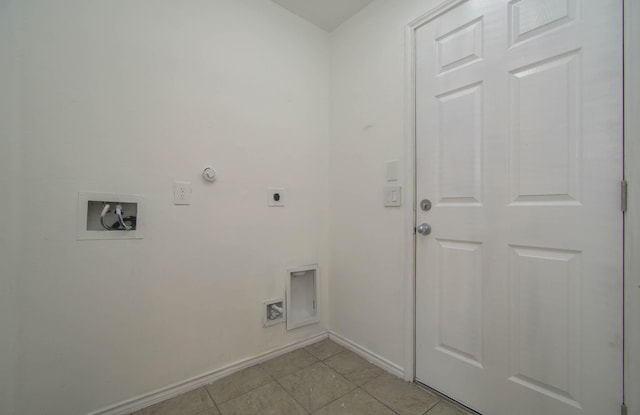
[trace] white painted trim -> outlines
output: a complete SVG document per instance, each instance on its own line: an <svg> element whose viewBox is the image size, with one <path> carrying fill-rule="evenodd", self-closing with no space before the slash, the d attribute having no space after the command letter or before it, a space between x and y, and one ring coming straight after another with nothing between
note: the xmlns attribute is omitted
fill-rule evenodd
<svg viewBox="0 0 640 415"><path fill-rule="evenodd" d="M405 198L404 202L405 216L405 245L404 290L404 381L411 381L415 379L415 262L415 245L416 207L416 194L415 120L415 35L413 27L407 25L405 37L405 170Z"/></svg>
<svg viewBox="0 0 640 415"><path fill-rule="evenodd" d="M90 413L89 415L124 415L160 402L209 384L217 380L246 368L263 362L281 355L323 340L329 337L328 331L311 336L305 339L294 342L257 356L245 359L239 361L223 367L159 389L155 391L121 402Z"/></svg>
<svg viewBox="0 0 640 415"><path fill-rule="evenodd" d="M640 258L637 254L640 249L640 165L640 123L638 116L640 109L640 80L638 76L640 68L640 5L637 0L624 0L625 80L625 178L628 183L628 208L625 214L625 363L625 398L628 415L640 415Z"/></svg>
<svg viewBox="0 0 640 415"><path fill-rule="evenodd" d="M415 31L425 24L463 3L469 0L444 0L438 5L431 9L421 16L415 19L408 24L408 27L412 29L412 33L415 34Z"/></svg>
<svg viewBox="0 0 640 415"><path fill-rule="evenodd" d="M379 355L362 346L339 334L331 330L329 332L329 337L331 340L362 357L371 363L379 367L389 373L398 377L403 378L405 377L403 368L398 365L393 363Z"/></svg>
<svg viewBox="0 0 640 415"><path fill-rule="evenodd" d="M415 89L415 31L430 21L468 0L445 0L423 15L413 20L407 25L405 33L405 163L406 187L404 204L405 214L405 249L404 314L405 318L404 331L404 379L408 381L415 381L415 373L416 361L415 350L416 328L415 324L416 280L416 264L415 237L417 194L416 166Z"/></svg>

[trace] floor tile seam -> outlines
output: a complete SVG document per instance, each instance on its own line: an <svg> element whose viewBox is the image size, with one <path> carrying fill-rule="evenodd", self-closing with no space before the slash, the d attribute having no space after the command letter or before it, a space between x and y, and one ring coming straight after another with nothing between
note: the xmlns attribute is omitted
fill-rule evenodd
<svg viewBox="0 0 640 415"><path fill-rule="evenodd" d="M371 396L377 401L392 411L395 414L399 414L396 411L380 399L378 398L370 392L364 389L365 385L377 379L379 377L389 373L388 372L384 372L379 375L364 383L361 387L362 390ZM428 415L428 412L435 408L443 399L439 396L432 394L436 398L436 402L425 411L422 415ZM429 392L421 388L417 388L427 392ZM413 386L416 386L412 383L409 383Z"/></svg>
<svg viewBox="0 0 640 415"><path fill-rule="evenodd" d="M258 385L248 390L237 396L218 403L213 397L206 386L205 387L211 398L216 405L221 405L235 399L245 395L255 390L272 382L272 381L276 381L276 379L268 373L265 369L261 367L261 368L267 375L267 376L272 380ZM254 366L258 366L261 364L258 364ZM214 383L212 383L208 385L212 385Z"/></svg>
<svg viewBox="0 0 640 415"><path fill-rule="evenodd" d="M368 380L360 385L361 388L364 388L364 386L372 382L382 376L389 373L383 370L381 373Z"/></svg>
<svg viewBox="0 0 640 415"><path fill-rule="evenodd" d="M429 415L429 413L433 410L441 403L445 402L444 400L439 398L439 401L433 406L426 411L423 415ZM457 405L455 408L457 409Z"/></svg>
<svg viewBox="0 0 640 415"><path fill-rule="evenodd" d="M338 369L335 368L328 363L327 362L327 361L341 353L339 353L337 354L332 356L323 361L328 367L337 372L341 374L341 375L343 374L339 372ZM338 366L337 364L336 366Z"/></svg>
<svg viewBox="0 0 640 415"><path fill-rule="evenodd" d="M309 353L315 358L319 361L323 361L325 359L322 359L315 354L305 348L305 352L306 351Z"/></svg>
<svg viewBox="0 0 640 415"><path fill-rule="evenodd" d="M255 388L235 398L229 400L224 403L226 403L239 398L256 390L260 388L271 384L274 383L288 396L293 399L293 401L297 403L303 410L306 415L310 415L311 412L310 412L292 395L283 387L277 379L273 379L272 382L269 382L262 385L257 388ZM222 415L222 411L219 409L220 414Z"/></svg>
<svg viewBox="0 0 640 415"><path fill-rule="evenodd" d="M260 366L262 370L264 370L269 376L275 380L275 378L267 369L264 365L266 365L264 364L270 361L268 360L269 361L262 362L257 365Z"/></svg>
<svg viewBox="0 0 640 415"><path fill-rule="evenodd" d="M354 382L344 376L323 361L324 362L319 362L321 363L329 370L334 373L338 376L340 377L348 383L349 383L355 386L355 388L351 389L350 392L354 390L360 386Z"/></svg>
<svg viewBox="0 0 640 415"><path fill-rule="evenodd" d="M311 414L316 412L335 401L343 397L357 389L360 386L341 375L323 362L324 361L320 361L313 364L321 363L329 370L333 372L337 375L341 377L348 383L354 386L353 388L348 391L344 394L327 404L323 406L312 411L308 411L301 402L299 402L276 378L276 381L288 395L292 397L297 403L299 403L308 414ZM304 368L299 371L306 369ZM311 366L311 365L306 368ZM296 373L298 372L293 372Z"/></svg>
<svg viewBox="0 0 640 415"><path fill-rule="evenodd" d="M322 360L320 359L315 355L308 350L307 351L306 347L305 347L298 349L294 350L294 352L300 350L305 352L310 356L317 361L318 361Z"/></svg>
<svg viewBox="0 0 640 415"><path fill-rule="evenodd" d="M347 392L334 400L319 408L312 412L311 415L312 415L325 408L340 400L358 389L362 392L369 396L376 401L380 403L394 414L399 415L399 414L392 409L390 408L386 405L378 400L369 393L360 387L361 386L356 385L356 388L353 389Z"/></svg>
<svg viewBox="0 0 640 415"><path fill-rule="evenodd" d="M382 371L379 374L375 375L369 379L363 381L359 383L353 380L348 377L355 377L355 375L359 373L363 373L370 369L369 367L364 368L360 368L356 370L351 371L342 373L337 369L327 364L329 367L344 377L348 380L361 386L377 378L383 374L388 373L374 365L371 366Z"/></svg>
<svg viewBox="0 0 640 415"><path fill-rule="evenodd" d="M215 406L215 402L213 407L209 407L203 410L199 411L192 415L199 415L203 414L207 411L208 411L213 408L217 409L219 414L222 414L221 413L217 407Z"/></svg>
<svg viewBox="0 0 640 415"><path fill-rule="evenodd" d="M285 375L283 375L277 378L274 376L270 375L275 381L279 383L279 380L284 378L295 374L312 366L319 363L323 363L321 362L323 361L317 360L316 361L307 366L306 366L302 368L298 368L292 372Z"/></svg>
<svg viewBox="0 0 640 415"><path fill-rule="evenodd" d="M370 396L376 401L380 403L382 405L387 408L392 412L397 415L399 415L399 412L396 411L387 404L381 400L371 393L363 389L362 390ZM430 407L429 411L431 409Z"/></svg>
<svg viewBox="0 0 640 415"><path fill-rule="evenodd" d="M352 393L359 388L358 385L353 384L353 382L349 382L355 386L354 388L349 390L335 399L331 401L325 405L311 412L311 414L313 414L328 406L337 401L343 398L349 394Z"/></svg>
<svg viewBox="0 0 640 415"><path fill-rule="evenodd" d="M289 352L272 358L261 362L260 361L259 365L264 367L265 365L272 364L277 361L280 360L287 360L287 357L292 354L298 351L304 349L296 349L294 350Z"/></svg>
<svg viewBox="0 0 640 415"><path fill-rule="evenodd" d="M443 402L448 404L463 412L463 414L468 415L483 415L450 397L428 386L414 381L412 384L421 390L431 394L438 398L440 402ZM432 410L432 408L428 410Z"/></svg>
<svg viewBox="0 0 640 415"><path fill-rule="evenodd" d="M345 348L341 346L340 347L344 350L341 350L337 352L325 357L326 358L321 358L306 348L310 346L305 346L304 349L313 356L317 359L321 361L324 361L336 355L345 351L347 351L349 350Z"/></svg>
<svg viewBox="0 0 640 415"><path fill-rule="evenodd" d="M435 403L424 412L423 415L428 415L428 413L436 407L442 400L441 398L436 396L437 399Z"/></svg>
<svg viewBox="0 0 640 415"><path fill-rule="evenodd" d="M293 371L280 376L278 377L281 378L291 375L309 367L317 363L321 362L320 360L315 357L316 356L310 355L316 360L307 365L302 367L298 367ZM265 367L261 367L275 380L277 379L275 375L271 374ZM267 362L264 362L259 365L263 366L262 365Z"/></svg>
<svg viewBox="0 0 640 415"><path fill-rule="evenodd" d="M324 406L322 408L340 399L356 390L360 388L361 387L354 382L348 379L332 368L323 361L322 363L331 371L345 380L345 381L353 386L354 387L350 389L342 395ZM315 412L321 409L321 408L317 408Z"/></svg>
<svg viewBox="0 0 640 415"><path fill-rule="evenodd" d="M321 410L329 406L343 398L357 389L357 388L350 391L349 391L335 399L323 406L315 410L311 415L312 415Z"/></svg>
<svg viewBox="0 0 640 415"><path fill-rule="evenodd" d="M222 414L222 412L219 407L212 395L206 386L203 386L203 388L206 392L210 398L213 405L217 410L219 414Z"/></svg>
<svg viewBox="0 0 640 415"><path fill-rule="evenodd" d="M344 351L341 351L330 355L323 359L318 359L324 362L343 352ZM346 349L345 351L347 351Z"/></svg>
<svg viewBox="0 0 640 415"><path fill-rule="evenodd" d="M278 379L275 379L275 381L285 393L289 396L304 410L307 415L311 414L311 412L307 410L303 404L297 400L295 396L294 396L282 385Z"/></svg>
<svg viewBox="0 0 640 415"><path fill-rule="evenodd" d="M355 355L356 357L360 357L360 356L349 350L346 349L339 352L328 357L324 360L328 360L341 354L350 354L348 353Z"/></svg>

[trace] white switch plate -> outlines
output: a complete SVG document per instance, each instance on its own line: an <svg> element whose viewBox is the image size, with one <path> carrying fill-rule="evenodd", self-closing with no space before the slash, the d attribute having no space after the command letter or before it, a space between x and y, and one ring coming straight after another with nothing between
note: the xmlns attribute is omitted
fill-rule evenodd
<svg viewBox="0 0 640 415"><path fill-rule="evenodd" d="M386 163L386 178L388 182L397 181L399 180L399 161L397 160L391 160Z"/></svg>
<svg viewBox="0 0 640 415"><path fill-rule="evenodd" d="M191 201L192 190L191 183L187 182L174 182L174 205L190 205Z"/></svg>
<svg viewBox="0 0 640 415"><path fill-rule="evenodd" d="M389 186L384 186L384 207L397 207L401 206L401 186L395 185Z"/></svg>
<svg viewBox="0 0 640 415"><path fill-rule="evenodd" d="M271 207L285 207L285 188L277 188L267 188L268 206Z"/></svg>

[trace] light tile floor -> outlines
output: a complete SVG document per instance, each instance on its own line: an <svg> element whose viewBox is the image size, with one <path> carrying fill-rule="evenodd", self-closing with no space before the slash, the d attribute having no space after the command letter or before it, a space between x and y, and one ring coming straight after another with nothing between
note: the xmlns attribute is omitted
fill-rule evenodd
<svg viewBox="0 0 640 415"><path fill-rule="evenodd" d="M466 411L440 399L431 393L391 375L330 340L324 340L236 373L203 387L135 412L131 415L335 415L471 415Z"/></svg>

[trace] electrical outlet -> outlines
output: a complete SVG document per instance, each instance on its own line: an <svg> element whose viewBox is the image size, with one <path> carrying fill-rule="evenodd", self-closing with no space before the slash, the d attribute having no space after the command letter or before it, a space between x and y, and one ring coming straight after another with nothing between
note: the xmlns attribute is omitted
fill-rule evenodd
<svg viewBox="0 0 640 415"><path fill-rule="evenodd" d="M268 207L285 207L285 188L268 188L267 194L268 198Z"/></svg>
<svg viewBox="0 0 640 415"><path fill-rule="evenodd" d="M191 201L191 197L192 191L191 183L187 182L174 182L174 205L190 205Z"/></svg>

